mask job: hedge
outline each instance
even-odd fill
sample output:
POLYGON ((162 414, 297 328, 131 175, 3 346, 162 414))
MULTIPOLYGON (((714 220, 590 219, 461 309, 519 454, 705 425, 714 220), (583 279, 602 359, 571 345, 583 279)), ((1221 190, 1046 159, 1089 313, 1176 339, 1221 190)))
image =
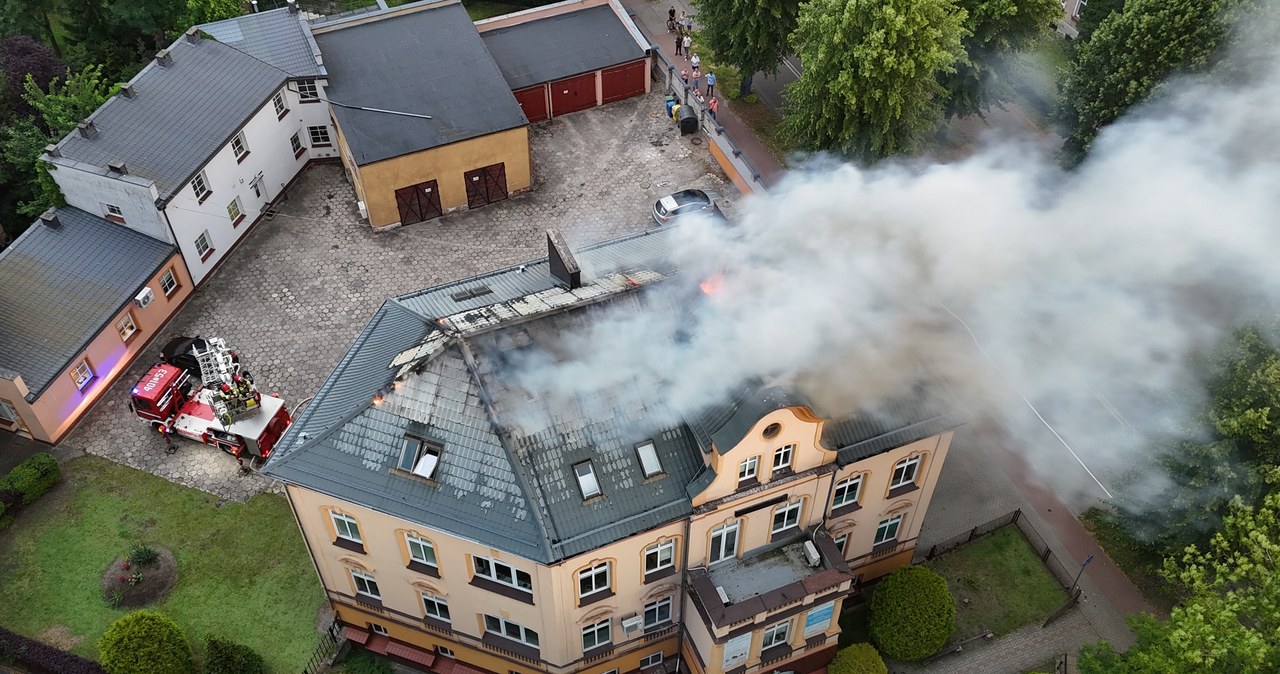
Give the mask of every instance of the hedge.
POLYGON ((98 646, 102 667, 109 674, 191 674, 194 670, 190 646, 181 628, 169 618, 155 611, 141 610, 125 615, 111 624, 99 640, 98 646))
POLYGON ((101 666, 96 662, 63 651, 36 640, 19 635, 0 626, 0 662, 10 662, 38 672, 52 674, 106 674, 101 666))
POLYGON ((870 633, 875 644, 884 655, 898 660, 913 661, 924 659, 940 650, 954 628, 955 603, 944 578, 929 568, 909 565, 889 575, 876 586, 870 601, 870 633))
POLYGON ((840 650, 828 667, 828 674, 888 674, 888 669, 878 651, 870 643, 855 643, 846 648, 840 650))
POLYGON ((0 490, 11 489, 18 491, 22 496, 22 505, 29 505, 53 487, 61 478, 60 468, 55 458, 48 453, 40 452, 14 467, 0 482, 0 490))
POLYGON ((14 489, 8 488, 0 488, 0 529, 2 529, 11 523, 21 503, 22 497, 21 493, 14 489))
POLYGON ((246 646, 209 634, 206 639, 205 666, 204 670, 205 674, 266 674, 267 670, 262 656, 246 646))

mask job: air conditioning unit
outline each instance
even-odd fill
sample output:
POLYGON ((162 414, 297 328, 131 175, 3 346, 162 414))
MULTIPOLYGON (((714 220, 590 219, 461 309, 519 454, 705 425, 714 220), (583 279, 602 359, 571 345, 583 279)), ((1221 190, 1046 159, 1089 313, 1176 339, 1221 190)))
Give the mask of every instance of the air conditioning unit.
POLYGON ((154 299, 154 293, 150 287, 146 287, 134 297, 134 303, 140 308, 146 308, 154 299))
POLYGON ((361 218, 367 220, 368 218, 368 212, 367 207, 364 201, 357 201, 357 206, 359 214, 361 218))
POLYGON ((812 541, 805 541, 804 546, 804 551, 807 562, 812 567, 816 567, 820 565, 822 560, 816 547, 812 541))
POLYGON ((625 634, 630 634, 639 630, 643 627, 643 617, 639 615, 632 615, 621 619, 621 624, 625 634))

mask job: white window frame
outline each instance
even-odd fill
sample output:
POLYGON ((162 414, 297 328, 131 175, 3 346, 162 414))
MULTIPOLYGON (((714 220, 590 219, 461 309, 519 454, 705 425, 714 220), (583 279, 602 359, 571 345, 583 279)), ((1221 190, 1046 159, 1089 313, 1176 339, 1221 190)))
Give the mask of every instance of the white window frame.
POLYGON ((438 471, 443 448, 423 438, 417 436, 406 434, 403 442, 401 456, 398 468, 417 476, 430 480, 435 480, 434 475, 438 471), (404 468, 411 451, 413 455, 411 468, 404 468))
POLYGON ((174 271, 171 267, 160 277, 160 284, 163 292, 166 297, 170 296, 180 287, 174 271))
POLYGON ((233 224, 239 222, 240 218, 244 215, 241 206, 240 200, 237 195, 227 206, 227 213, 230 219, 233 224))
POLYGON ((307 128, 312 147, 319 146, 330 146, 332 143, 329 131, 326 126, 310 126, 307 128))
POLYGON ((272 100, 275 112, 278 118, 282 117, 289 111, 285 100, 284 92, 282 90, 274 95, 272 100))
POLYGON ((884 543, 896 541, 903 518, 903 514, 898 514, 887 518, 883 520, 878 524, 873 545, 880 545, 884 543), (892 534, 886 534, 891 528, 892 534))
POLYGON ((320 100, 318 92, 319 86, 315 79, 298 80, 298 95, 300 101, 304 101, 320 100))
POLYGON ((127 222, 122 210, 120 207, 113 204, 103 203, 104 211, 104 215, 109 219, 113 217, 118 218, 120 223, 127 222))
POLYGON ((673 618, 673 601, 671 597, 665 597, 645 604, 643 612, 644 622, 644 627, 647 629, 671 622, 673 618), (650 620, 650 613, 652 610, 654 617, 653 621, 650 620), (664 608, 666 614, 665 619, 662 615, 664 608))
POLYGON ((775 471, 791 467, 794 453, 797 445, 789 444, 781 447, 775 450, 773 458, 773 470, 775 471))
POLYGON ((647 441, 636 445, 636 451, 645 479, 649 478, 665 473, 657 454, 655 444, 651 441, 647 441))
POLYGON ((334 511, 330 511, 330 515, 333 523, 335 532, 338 537, 358 544, 363 544, 358 522, 354 517, 334 511))
POLYGON ((893 475, 890 486, 890 490, 915 483, 921 461, 921 456, 917 455, 903 460, 895 464, 893 475))
POLYGON ((581 570, 577 573, 578 583, 578 595, 580 599, 588 597, 600 592, 611 590, 611 563, 606 561, 581 570))
POLYGON ((369 623, 371 631, 375 634, 383 636, 388 636, 389 634, 385 626, 375 623, 369 623))
POLYGON ((582 646, 584 652, 612 644, 611 627, 611 619, 607 618, 596 623, 589 625, 583 627, 581 632, 582 636, 582 646))
POLYGON ((714 564, 719 562, 736 558, 740 533, 740 521, 736 521, 713 528, 710 533, 710 539, 709 564, 714 564), (732 545, 726 547, 725 542, 729 540, 732 532, 732 545), (717 545, 717 538, 721 539, 717 545))
POLYGON ((425 615, 446 623, 452 623, 447 600, 436 595, 431 594, 424 592, 420 592, 421 596, 425 615))
POLYGON ((115 327, 122 340, 127 343, 138 331, 138 328, 130 310, 125 313, 116 323, 115 327))
POLYGON ((803 503, 802 499, 793 502, 779 505, 772 510, 773 515, 771 533, 776 534, 780 532, 799 527, 799 521, 803 503))
POLYGON ((9 401, 4 400, 0 400, 0 424, 11 427, 19 424, 20 419, 16 409, 9 401))
POLYGON ((233 138, 230 145, 234 156, 239 161, 249 154, 249 150, 243 132, 239 132, 233 138))
POLYGON ((770 626, 762 632, 761 651, 780 645, 784 645, 789 643, 791 621, 787 620, 770 626))
POLYGON ((472 554, 473 568, 476 576, 532 594, 532 578, 530 574, 511 565, 491 558, 472 554), (512 580, 504 580, 499 577, 499 567, 506 567, 512 580), (522 575, 526 580, 528 587, 524 587, 519 583, 522 575), (488 568, 488 572, 482 571, 482 566, 488 568))
POLYGON ((864 474, 860 474, 841 480, 835 484, 832 506, 833 509, 838 508, 851 503, 857 503, 860 497, 864 474))
POLYGON ((643 669, 656 666, 662 664, 664 660, 664 655, 662 651, 659 651, 643 657, 640 662, 640 668, 643 669))
POLYGON ((602 491, 591 460, 587 460, 574 464, 572 467, 584 501, 585 500, 601 495, 602 491))
POLYGON ((204 171, 201 171, 192 179, 191 186, 198 202, 202 202, 212 193, 208 186, 207 176, 204 171))
POLYGON ((86 358, 82 358, 69 372, 70 375, 78 390, 83 390, 97 377, 86 358))
POLYGON ((539 635, 534 631, 516 623, 497 616, 484 614, 484 625, 485 631, 507 639, 521 643, 539 649, 539 635), (494 629, 491 625, 491 621, 498 624, 498 629, 494 629), (510 632, 515 632, 520 636, 513 636, 510 632))
POLYGON ((738 473, 738 482, 740 483, 749 479, 756 478, 758 474, 759 456, 752 456, 740 462, 738 473))
POLYGON ((429 540, 416 536, 410 534, 406 534, 406 542, 411 560, 438 569, 438 564, 434 544, 429 540), (429 555, 420 556, 415 553, 415 546, 426 551, 429 555))
POLYGON ((353 569, 349 569, 351 574, 357 595, 369 597, 376 599, 381 600, 380 589, 374 576, 370 574, 353 569), (361 587, 361 581, 364 581, 364 588, 361 587))
POLYGON ((196 238, 195 245, 197 255, 203 258, 212 248, 208 230, 205 230, 201 235, 196 238))
POLYGON ((846 547, 848 542, 849 534, 844 534, 836 538, 832 541, 840 552, 844 557, 847 553, 846 547))
POLYGON ((296 154, 302 151, 305 147, 301 140, 299 132, 295 132, 290 139, 292 151, 296 154))
POLYGON ((645 574, 648 575, 669 568, 674 567, 675 549, 675 539, 653 544, 645 549, 644 554, 645 574), (650 567, 650 556, 652 555, 656 563, 654 566, 650 567), (667 559, 665 563, 661 560, 665 552, 667 559))
POLYGON ((436 645, 435 650, 438 655, 445 657, 452 658, 456 658, 454 651, 450 648, 444 646, 436 645))

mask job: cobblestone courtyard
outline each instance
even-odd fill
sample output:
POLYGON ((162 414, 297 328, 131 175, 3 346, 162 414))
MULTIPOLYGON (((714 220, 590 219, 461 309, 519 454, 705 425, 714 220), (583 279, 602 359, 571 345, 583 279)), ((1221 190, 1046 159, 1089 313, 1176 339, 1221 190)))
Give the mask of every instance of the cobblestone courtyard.
POLYGON ((215 275, 205 283, 129 371, 124 374, 60 446, 60 451, 93 453, 229 499, 243 500, 272 486, 264 477, 240 472, 234 459, 218 450, 185 440, 175 440, 176 454, 166 455, 164 441, 127 411, 128 390, 149 366, 163 341, 178 334, 220 336, 241 353, 263 391, 280 393, 292 409, 315 392, 369 318, 386 298, 546 255, 545 230, 556 226, 573 247, 651 227, 651 206, 658 197, 688 186, 714 190, 731 200, 736 194, 705 147, 693 144, 662 114, 663 100, 655 94, 530 126, 535 181, 530 193, 474 211, 464 211, 434 220, 376 234, 357 218, 354 193, 337 164, 313 165, 294 184, 273 220, 263 220, 215 275))

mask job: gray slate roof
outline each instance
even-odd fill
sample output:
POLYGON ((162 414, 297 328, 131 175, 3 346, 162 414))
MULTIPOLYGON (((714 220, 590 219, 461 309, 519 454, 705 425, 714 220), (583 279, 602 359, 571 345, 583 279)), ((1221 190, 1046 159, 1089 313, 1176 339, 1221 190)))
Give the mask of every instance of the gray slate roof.
POLYGON ((302 12, 290 13, 287 8, 248 14, 197 26, 218 41, 274 66, 295 77, 316 77, 324 74, 324 69, 317 64, 314 56, 315 46, 305 27, 306 22, 302 12))
POLYGON ((464 9, 456 3, 351 26, 339 27, 316 35, 329 74, 328 99, 345 105, 430 115, 427 119, 336 106, 332 108, 358 166, 526 125, 527 120, 464 9))
POLYGON ((193 44, 181 36, 169 49, 173 65, 160 67, 154 60, 132 79, 137 95, 132 100, 118 93, 90 116, 98 130, 98 137, 89 140, 74 131, 58 143, 62 156, 54 162, 76 161, 103 168, 112 161, 123 161, 131 175, 154 180, 164 202, 182 188, 213 155, 227 145, 243 124, 281 88, 288 76, 285 71, 217 41, 203 39, 193 44))
POLYGON ((0 318, 0 368, 20 373, 35 398, 47 387, 126 304, 177 250, 172 246, 73 207, 57 209, 60 227, 54 229, 38 221, 0 254, 0 318))
POLYGON ((484 32, 480 35, 511 89, 518 89, 644 58, 646 52, 609 6, 599 6, 484 32))

